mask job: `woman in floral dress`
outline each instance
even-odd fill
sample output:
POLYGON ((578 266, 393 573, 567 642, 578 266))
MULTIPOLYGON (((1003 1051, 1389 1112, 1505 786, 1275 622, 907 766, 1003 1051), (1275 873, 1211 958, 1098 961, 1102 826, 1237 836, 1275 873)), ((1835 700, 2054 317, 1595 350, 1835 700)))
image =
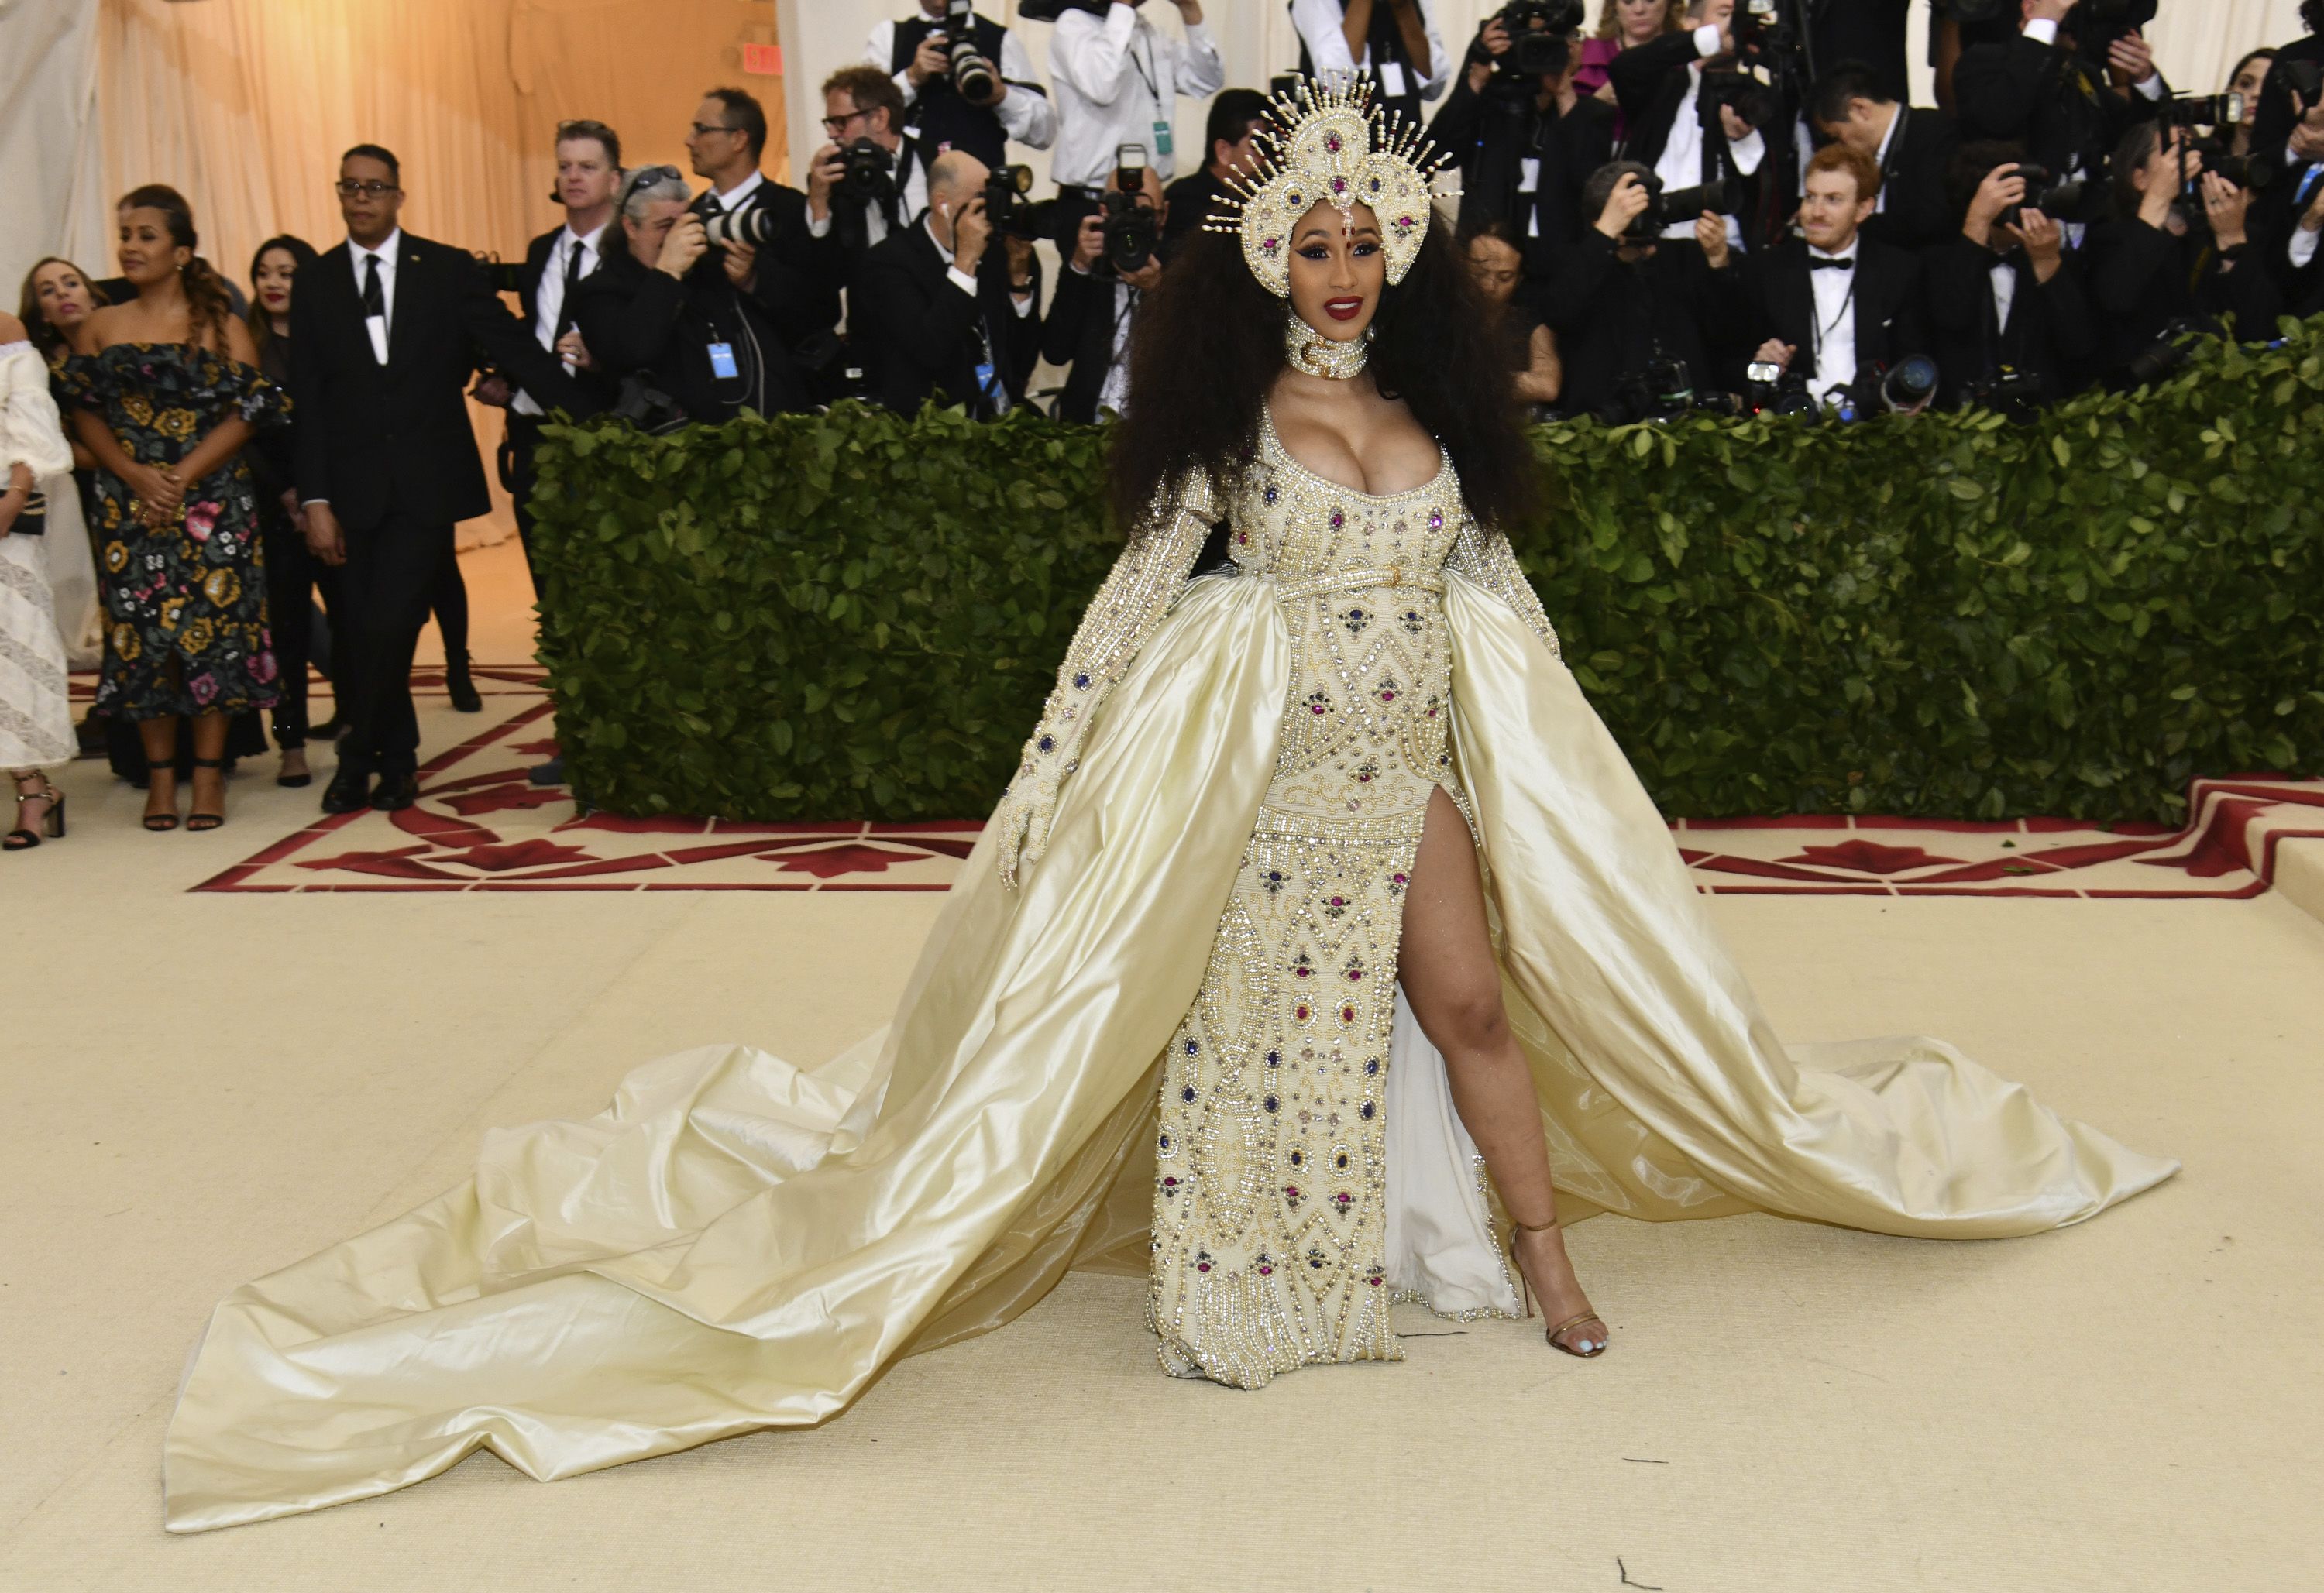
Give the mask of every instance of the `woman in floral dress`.
POLYGON ((124 203, 118 262, 138 297, 89 316, 60 379, 79 437, 97 459, 97 528, 106 631, 103 670, 94 711, 136 722, 150 770, 144 827, 159 831, 177 827, 175 758, 181 718, 191 722, 194 788, 188 828, 208 831, 224 823, 224 756, 230 715, 275 702, 277 668, 269 636, 260 529, 252 477, 239 453, 256 425, 282 419, 288 401, 259 371, 249 328, 232 313, 222 281, 196 255, 192 216, 167 197, 139 191, 124 203))

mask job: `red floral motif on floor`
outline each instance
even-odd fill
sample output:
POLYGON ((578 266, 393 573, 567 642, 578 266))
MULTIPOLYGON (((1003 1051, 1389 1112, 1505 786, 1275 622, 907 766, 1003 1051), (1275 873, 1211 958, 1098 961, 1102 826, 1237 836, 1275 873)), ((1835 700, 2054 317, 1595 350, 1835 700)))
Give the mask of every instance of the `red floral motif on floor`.
MULTIPOLYGON (((529 770, 557 750, 537 669, 477 669, 512 715, 432 759, 422 770, 420 803, 397 813, 321 816, 196 889, 217 891, 614 889, 618 890, 944 891, 976 846, 980 823, 780 823, 578 811, 568 789, 531 785, 529 770)), ((2286 840, 2324 839, 2324 782, 2254 776, 2194 782, 2186 827, 2129 824, 2107 829, 2054 818, 1995 824, 1814 815, 1674 824, 1680 855, 1699 888, 1711 893, 2243 898, 2266 890, 2277 849, 2286 840)))

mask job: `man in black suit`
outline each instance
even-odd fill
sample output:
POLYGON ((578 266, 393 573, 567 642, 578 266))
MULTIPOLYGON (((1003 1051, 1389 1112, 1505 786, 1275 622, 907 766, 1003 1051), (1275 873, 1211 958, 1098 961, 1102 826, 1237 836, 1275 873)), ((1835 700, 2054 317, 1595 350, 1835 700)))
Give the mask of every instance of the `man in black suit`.
POLYGON ((1165 224, 1164 241, 1172 246, 1200 227, 1214 209, 1226 216, 1234 198, 1228 180, 1256 170, 1259 155, 1259 131, 1270 115, 1268 98, 1257 90, 1231 87, 1220 92, 1212 102, 1205 128, 1206 161, 1202 168, 1169 184, 1163 193, 1163 207, 1168 218, 1165 224))
POLYGON ((2252 156, 2282 162, 2295 176, 2308 164, 2324 161, 2324 96, 2303 97, 2296 91, 2292 80, 2310 71, 2324 73, 2324 0, 2303 0, 2300 14, 2310 35, 2280 48, 2263 86, 2253 123, 2252 156))
MULTIPOLYGON (((1126 412, 1129 401, 1129 348, 1144 296, 1159 285, 1166 256, 1155 254, 1132 270, 1122 271, 1104 259, 1102 217, 1090 215, 1081 221, 1074 253, 1068 260, 1041 327, 1041 355, 1053 364, 1067 367, 1066 379, 1054 411, 1058 419, 1084 424, 1095 423, 1102 410, 1126 412)), ((1139 207, 1156 210, 1164 240, 1170 236, 1173 208, 1151 168, 1116 170, 1107 183, 1110 189, 1132 194, 1139 207)))
POLYGON ((2026 149, 2028 161, 2060 175, 2099 175, 2109 154, 2134 124, 2153 118, 2170 92, 2144 39, 2134 32, 2111 41, 2103 72, 2075 44, 2071 14, 2078 0, 2021 0, 2021 32, 2006 41, 1979 44, 1965 51, 1955 65, 1952 81, 1960 133, 1964 139, 2015 142, 2026 149))
POLYGON ((356 145, 341 160, 337 191, 349 237, 304 270, 292 303, 292 385, 300 411, 293 461, 310 551, 326 565, 339 566, 347 619, 338 686, 351 735, 322 803, 327 812, 409 807, 415 798, 418 733, 408 679, 414 647, 428 613, 429 593, 454 557, 453 522, 487 513, 490 503, 464 391, 482 355, 552 407, 583 408, 558 361, 536 345, 493 292, 483 270, 466 252, 402 234, 397 221, 402 197, 396 157, 378 145, 356 145))
MULTIPOLYGON (((574 313, 580 283, 601 266, 605 248, 617 241, 608 229, 622 174, 618 134, 595 120, 561 123, 554 147, 558 170, 555 196, 567 213, 564 225, 530 240, 517 283, 521 317, 542 350, 561 355, 577 390, 586 394, 590 413, 612 407, 618 390, 598 373, 577 366, 574 313)), ((539 398, 496 375, 478 386, 479 400, 507 405, 506 433, 498 465, 503 484, 512 494, 520 538, 538 595, 542 583, 531 549, 533 456, 549 412, 539 398)))
POLYGON ((929 208, 918 224, 890 237, 866 255, 855 288, 856 332, 869 355, 867 372, 879 401, 901 413, 913 414, 929 398, 945 406, 962 405, 977 419, 994 419, 1019 403, 1038 354, 1038 280, 1029 239, 1008 238, 997 251, 982 193, 990 170, 973 155, 954 150, 940 156, 929 170, 929 208))
POLYGON ((2017 401, 2050 404, 2072 394, 2098 348, 2098 327, 2079 261, 2067 258, 2061 225, 2035 209, 2024 209, 2015 224, 2002 225, 2004 212, 2024 204, 2026 183, 2015 174, 2021 157, 2016 146, 1987 143, 1963 146, 1955 159, 1948 187, 1967 216, 1953 236, 1923 254, 1929 319, 1941 375, 1941 402, 1947 408, 1963 405, 2010 373, 2024 378, 2034 388, 2017 401))
POLYGON ((1867 237, 1914 251, 1942 242, 1951 231, 1946 181, 1958 139, 1950 120, 1941 112, 1910 107, 1884 91, 1872 67, 1845 60, 1824 72, 1815 83, 1811 107, 1818 129, 1826 138, 1857 149, 1873 161, 1881 179, 1876 208, 1861 228, 1867 237))
POLYGON ((1802 235, 1752 255, 1747 272, 1757 329, 1767 337, 1754 358, 1791 369, 1805 351, 1809 392, 1821 402, 1929 347, 1922 320, 1920 265, 1914 254, 1861 235, 1860 227, 1872 213, 1880 177, 1869 157, 1844 144, 1831 144, 1817 152, 1808 165, 1799 216, 1802 235))
POLYGON ((1854 62, 1862 66, 1878 97, 1900 103, 1909 98, 1907 26, 1911 0, 1811 0, 1809 30, 1814 67, 1820 80, 1839 62, 1854 62))
POLYGON ((1430 137, 1461 165, 1462 181, 1457 226, 1462 235, 1474 235, 1502 222, 1519 249, 1531 299, 1537 297, 1561 252, 1572 246, 1586 225, 1580 210, 1580 195, 1590 176, 1612 159, 1615 108, 1600 98, 1578 94, 1572 78, 1580 59, 1579 42, 1572 40, 1564 69, 1521 80, 1500 69, 1512 42, 1498 15, 1485 23, 1471 47, 1465 66, 1430 127, 1430 137))
POLYGON ((809 228, 805 194, 765 178, 759 169, 769 129, 763 107, 754 97, 738 87, 715 87, 697 106, 686 142, 693 171, 711 185, 692 207, 706 219, 749 208, 763 213, 766 236, 758 245, 733 240, 708 251, 694 269, 706 278, 719 275, 761 302, 784 345, 783 358, 820 364, 841 316, 839 288, 821 262, 809 228))
MULTIPOLYGON (((1719 100, 1712 114, 1702 93, 1707 69, 1731 67, 1737 44, 1731 23, 1736 0, 1690 0, 1685 12, 1687 29, 1621 51, 1608 67, 1609 79, 1627 124, 1620 158, 1647 166, 1665 191, 1689 189, 1731 176, 1741 182, 1744 203, 1729 221, 1729 240, 1741 242, 1744 233, 1739 217, 1757 211, 1757 179, 1769 156, 1767 142, 1761 131, 1747 124, 1731 105, 1719 100)), ((1695 232, 1692 217, 1674 218, 1663 235, 1682 242, 1695 232)))
POLYGON ((1726 219, 1706 212, 1697 217, 1693 239, 1637 238, 1630 230, 1652 200, 1651 172, 1638 162, 1616 161, 1591 175, 1580 202, 1591 221, 1573 247, 1563 253, 1540 301, 1544 321, 1554 331, 1563 378, 1559 407, 1572 414, 1600 414, 1612 420, 1644 418, 1626 406, 1655 360, 1683 364, 1689 386, 1716 387, 1712 354, 1720 329, 1731 327, 1743 317, 1740 271, 1727 255, 1726 219), (1709 252, 1713 242, 1720 253, 1714 266, 1709 252))

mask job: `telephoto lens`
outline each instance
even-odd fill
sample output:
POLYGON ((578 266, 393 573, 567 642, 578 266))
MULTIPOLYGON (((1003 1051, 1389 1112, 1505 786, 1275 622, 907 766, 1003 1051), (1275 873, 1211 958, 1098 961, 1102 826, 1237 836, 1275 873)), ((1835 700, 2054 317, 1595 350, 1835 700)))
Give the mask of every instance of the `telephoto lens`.
POLYGON ((954 88, 966 99, 979 103, 991 98, 1000 86, 999 73, 991 61, 975 45, 972 30, 973 16, 971 0, 952 0, 945 23, 950 78, 954 88))
POLYGON ((710 244, 716 245, 731 242, 752 247, 762 245, 772 231, 772 221, 769 212, 761 207, 752 206, 704 217, 705 237, 710 244))
POLYGON ((1887 373, 1881 382, 1880 400, 1886 410, 1896 413, 1919 413, 1932 401, 1939 387, 1940 374, 1936 362, 1925 355, 1910 355, 1887 373))

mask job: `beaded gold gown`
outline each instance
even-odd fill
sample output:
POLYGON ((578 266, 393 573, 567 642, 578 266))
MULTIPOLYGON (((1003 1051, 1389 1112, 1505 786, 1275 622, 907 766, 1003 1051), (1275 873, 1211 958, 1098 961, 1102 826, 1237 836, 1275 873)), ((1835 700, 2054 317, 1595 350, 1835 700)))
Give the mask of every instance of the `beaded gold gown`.
POLYGON ((1305 1363, 1401 1358, 1391 1300, 1467 1317, 1515 1312, 1480 1158, 1452 1107, 1442 1064, 1395 990, 1402 905, 1431 792, 1451 792, 1476 838, 1509 1018, 1533 1071, 1563 1213, 1683 1219, 1757 1211, 1918 1238, 2004 1238, 2081 1221, 2178 1170, 2054 1113, 1950 1046, 1924 1037, 1784 1046, 1718 941, 1666 827, 1576 686, 1504 539, 1467 514, 1449 458, 1428 486, 1388 498, 1348 491, 1301 469, 1267 426, 1238 481, 1186 480, 1162 498, 1089 608, 1015 780, 953 890, 889 1027, 807 1069, 744 1045, 706 1046, 634 1069, 603 1113, 490 1133, 469 1181, 411 1212, 238 1289, 219 1304, 189 1358, 165 1445, 166 1525, 198 1532, 366 1497, 435 1475, 479 1447, 545 1480, 839 1413, 892 1360, 1001 1326, 1077 1266, 1141 1275, 1163 1369, 1246 1388, 1305 1363), (1210 529, 1223 519, 1232 569, 1188 578, 1210 529))

